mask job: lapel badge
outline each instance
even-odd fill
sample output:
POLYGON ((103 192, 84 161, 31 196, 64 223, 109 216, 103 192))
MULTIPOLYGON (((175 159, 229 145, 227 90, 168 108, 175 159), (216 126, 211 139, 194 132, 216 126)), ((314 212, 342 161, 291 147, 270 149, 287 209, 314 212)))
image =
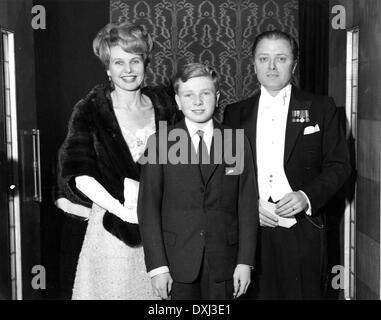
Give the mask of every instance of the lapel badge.
POLYGON ((306 110, 292 110, 292 121, 293 123, 297 122, 298 123, 302 123, 306 122, 306 123, 310 122, 309 110, 308 109, 306 110))

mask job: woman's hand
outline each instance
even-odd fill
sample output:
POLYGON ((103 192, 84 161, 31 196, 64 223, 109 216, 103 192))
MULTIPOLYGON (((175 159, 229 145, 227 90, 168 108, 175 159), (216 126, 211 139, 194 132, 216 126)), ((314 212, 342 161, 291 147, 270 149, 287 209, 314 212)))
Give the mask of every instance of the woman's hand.
POLYGON ((124 207, 123 220, 127 222, 136 224, 138 223, 137 210, 137 206, 139 187, 139 182, 132 179, 126 178, 124 180, 124 197, 125 201, 123 207, 124 207))
POLYGON ((137 198, 139 186, 139 182, 126 178, 124 182, 125 189, 124 190, 124 195, 126 200, 123 206, 118 200, 111 196, 103 186, 92 177, 86 176, 75 177, 76 187, 90 199, 95 203, 118 217, 124 221, 137 224, 138 223, 137 214, 137 198))
POLYGON ((121 219, 127 222, 135 224, 138 224, 137 210, 137 206, 132 206, 124 204, 123 206, 124 210, 123 210, 121 219))

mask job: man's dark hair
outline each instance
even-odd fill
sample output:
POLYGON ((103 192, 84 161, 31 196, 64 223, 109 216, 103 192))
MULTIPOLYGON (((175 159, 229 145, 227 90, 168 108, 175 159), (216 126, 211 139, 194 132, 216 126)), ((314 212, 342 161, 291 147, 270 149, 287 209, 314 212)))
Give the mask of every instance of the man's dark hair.
POLYGON ((281 39, 285 40, 289 42, 291 47, 294 61, 298 60, 298 53, 299 51, 297 42, 294 37, 293 37, 287 33, 284 32, 279 30, 269 30, 271 31, 266 31, 258 35, 255 39, 252 48, 252 54, 254 58, 255 56, 255 52, 258 45, 263 39, 275 39, 273 40, 281 39))

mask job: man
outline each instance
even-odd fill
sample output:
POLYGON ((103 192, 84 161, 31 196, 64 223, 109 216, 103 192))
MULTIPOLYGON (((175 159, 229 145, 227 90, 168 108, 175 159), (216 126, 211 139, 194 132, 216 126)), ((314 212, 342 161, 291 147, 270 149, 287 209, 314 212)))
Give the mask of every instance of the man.
POLYGON ((148 143, 148 153, 152 141, 156 142, 157 161, 143 165, 140 183, 138 210, 139 223, 144 247, 146 266, 151 278, 154 292, 163 299, 184 300, 214 299, 223 300, 238 297, 245 293, 250 283, 251 269, 254 265, 258 222, 257 197, 253 159, 248 140, 243 135, 237 140, 238 134, 235 130, 220 126, 212 118, 219 96, 217 75, 211 68, 200 63, 191 63, 180 69, 173 81, 177 103, 185 118, 169 130, 170 134, 176 132, 181 140, 168 139, 168 145, 160 140, 161 132, 148 143), (171 155, 180 141, 185 148, 179 149, 184 162, 176 163, 171 155), (229 160, 230 155, 227 150, 233 150, 236 156, 235 164, 229 160))
POLYGON ((258 266, 254 272, 257 277, 253 279, 255 291, 250 292, 251 298, 266 299, 322 299, 324 282, 326 274, 326 245, 324 219, 325 205, 345 182, 350 173, 349 158, 343 130, 340 126, 337 109, 331 98, 302 92, 290 83, 297 64, 298 48, 296 41, 288 34, 276 30, 262 33, 256 38, 252 49, 254 69, 261 86, 260 92, 251 98, 226 107, 224 123, 235 128, 243 128, 250 141, 255 161, 258 182, 259 198, 260 238, 258 252, 258 266))

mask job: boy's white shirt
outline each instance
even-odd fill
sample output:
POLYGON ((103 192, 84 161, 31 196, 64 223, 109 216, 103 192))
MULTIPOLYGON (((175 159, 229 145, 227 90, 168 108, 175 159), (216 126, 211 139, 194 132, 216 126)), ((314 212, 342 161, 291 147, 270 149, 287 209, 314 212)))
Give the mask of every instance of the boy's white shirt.
POLYGON ((203 139, 207 147, 208 153, 210 154, 211 145, 213 137, 213 131, 214 129, 213 120, 211 119, 208 121, 200 128, 193 122, 191 121, 187 118, 185 118, 185 123, 191 138, 194 147, 197 153, 200 137, 196 132, 200 130, 204 132, 203 137, 203 139))

